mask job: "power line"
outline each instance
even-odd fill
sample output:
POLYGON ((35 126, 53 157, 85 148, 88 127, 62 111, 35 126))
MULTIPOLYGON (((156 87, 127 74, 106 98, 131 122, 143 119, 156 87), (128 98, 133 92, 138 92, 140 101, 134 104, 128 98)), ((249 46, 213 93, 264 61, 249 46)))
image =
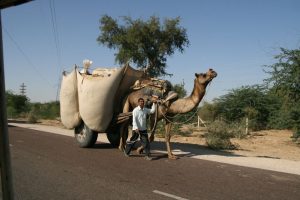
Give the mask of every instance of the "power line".
POLYGON ((61 48, 59 38, 58 30, 57 25, 56 12, 54 2, 54 0, 50 0, 49 3, 50 7, 51 19, 52 29, 54 37, 54 39, 56 50, 58 62, 58 64, 60 67, 60 72, 61 70, 61 48))
POLYGON ((49 2, 50 8, 51 17, 52 29, 54 37, 54 39, 56 50, 58 62, 59 67, 58 82, 57 87, 56 102, 58 99, 60 87, 61 75, 62 71, 61 60, 61 48, 60 44, 58 31, 57 24, 56 12, 54 2, 54 0, 50 0, 49 2))
POLYGON ((48 80, 43 74, 39 72, 38 68, 34 65, 30 59, 25 53, 20 46, 13 37, 7 30, 4 26, 3 28, 5 32, 13 43, 14 43, 17 48, 20 52, 25 58, 26 61, 28 62, 29 66, 33 68, 34 70, 39 76, 42 80, 47 82, 50 85, 48 86, 52 86, 52 85, 48 80))

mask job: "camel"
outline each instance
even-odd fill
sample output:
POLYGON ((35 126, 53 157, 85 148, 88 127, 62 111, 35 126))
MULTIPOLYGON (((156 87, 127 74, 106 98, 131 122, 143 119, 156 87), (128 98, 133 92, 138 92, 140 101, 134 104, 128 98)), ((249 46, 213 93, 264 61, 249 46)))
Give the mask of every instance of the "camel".
MULTIPOLYGON (((165 140, 168 153, 168 159, 177 159, 178 157, 173 154, 171 148, 170 143, 171 135, 170 133, 172 125, 172 116, 189 112, 198 106, 205 94, 207 85, 218 75, 213 69, 209 69, 206 73, 195 73, 194 86, 192 93, 188 97, 177 99, 162 103, 158 104, 157 122, 165 117, 165 140)), ((149 95, 145 95, 142 90, 138 90, 129 94, 126 100, 123 108, 123 112, 129 112, 133 110, 137 106, 138 98, 142 97, 146 100, 149 99, 149 95)), ((129 122, 125 122, 121 131, 121 136, 119 148, 121 150, 123 150, 127 139, 128 133, 128 128, 129 122)), ((150 116, 150 127, 152 130, 154 123, 155 119, 154 114, 150 116)), ((149 138, 151 143, 154 139, 154 131, 149 138)), ((139 153, 143 149, 138 149, 139 153)))

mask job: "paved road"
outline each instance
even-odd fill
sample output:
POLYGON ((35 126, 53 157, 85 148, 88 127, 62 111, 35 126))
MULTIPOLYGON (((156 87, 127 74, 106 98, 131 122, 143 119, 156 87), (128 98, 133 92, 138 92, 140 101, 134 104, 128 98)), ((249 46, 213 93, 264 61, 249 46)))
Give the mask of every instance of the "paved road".
POLYGON ((117 149, 111 148, 109 144, 98 143, 92 149, 82 149, 77 147, 73 138, 44 132, 16 127, 9 127, 15 195, 15 199, 26 200, 44 199, 51 200, 73 200, 126 199, 197 199, 220 199, 224 200, 241 199, 269 200, 278 199, 298 200, 300 195, 300 176, 296 175, 237 166, 203 160, 193 159, 186 157, 173 161, 168 160, 164 154, 156 153, 157 160, 147 161, 138 156, 127 158, 117 149))
MULTIPOLYGON (((261 169, 300 175, 300 161, 287 160, 283 159, 279 159, 275 157, 261 156, 247 156, 239 155, 234 153, 218 151, 214 151, 200 145, 187 144, 177 143, 172 142, 173 152, 174 154, 187 157, 198 159, 207 160, 230 164, 261 169)), ((47 126, 38 124, 16 123, 10 121, 10 125, 46 132, 63 135, 67 136, 74 137, 74 132, 75 131, 53 126, 47 126)), ((163 153, 167 153, 164 142, 156 142, 151 144, 153 148, 157 152, 163 153)), ((105 134, 99 134, 98 139, 99 142, 109 143, 107 139, 105 134)))

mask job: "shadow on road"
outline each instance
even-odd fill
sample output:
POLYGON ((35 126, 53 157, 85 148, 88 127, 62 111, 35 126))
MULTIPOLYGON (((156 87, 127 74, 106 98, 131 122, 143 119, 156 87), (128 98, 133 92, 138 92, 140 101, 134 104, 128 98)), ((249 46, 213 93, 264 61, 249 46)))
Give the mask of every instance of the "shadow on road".
POLYGON ((98 142, 94 145, 92 145, 94 146, 90 148, 93 149, 114 149, 115 147, 114 148, 111 144, 107 143, 104 143, 98 142))
MULTIPOLYGON (((244 157, 244 156, 233 154, 233 153, 221 150, 214 150, 210 149, 206 146, 194 144, 173 143, 171 143, 171 144, 172 151, 176 156, 181 157, 190 157, 198 155, 218 155, 230 157, 244 157)), ((162 151, 166 151, 166 146, 165 142, 155 142, 151 143, 151 149, 154 150, 162 151)))
MULTIPOLYGON (((204 156, 207 155, 216 155, 230 157, 246 157, 241 155, 237 155, 227 151, 209 149, 207 146, 194 144, 174 143, 171 142, 171 146, 173 154, 175 154, 178 158, 183 157, 190 157, 202 155, 204 156)), ((155 160, 168 158, 166 146, 165 142, 157 141, 151 143, 151 153, 155 160)), ((94 150, 101 149, 118 149, 110 144, 106 143, 101 143, 97 142, 91 149, 96 149, 94 150)), ((135 147, 132 151, 132 157, 139 157, 144 155, 140 155, 135 151, 135 147)), ((141 145, 138 142, 137 146, 141 145)))

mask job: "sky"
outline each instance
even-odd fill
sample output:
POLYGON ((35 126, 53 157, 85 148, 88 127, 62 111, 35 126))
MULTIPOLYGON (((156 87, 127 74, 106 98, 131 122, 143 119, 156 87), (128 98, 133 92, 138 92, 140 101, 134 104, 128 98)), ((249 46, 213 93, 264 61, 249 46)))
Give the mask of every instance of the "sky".
POLYGON ((97 43, 96 38, 100 35, 99 20, 103 15, 108 15, 122 23, 122 16, 129 16, 135 19, 140 18, 145 20, 154 15, 162 19, 180 17, 180 26, 186 29, 190 45, 186 47, 183 53, 178 52, 167 58, 167 72, 174 75, 170 77, 163 77, 174 84, 184 82, 188 94, 192 92, 193 86, 194 74, 205 72, 211 67, 219 74, 207 88, 207 92, 203 100, 209 102, 216 98, 226 94, 233 89, 256 84, 261 84, 268 75, 263 70, 263 66, 275 63, 274 56, 280 53, 279 48, 295 49, 300 47, 300 0, 295 0, 162 0, 37 0, 17 6, 8 8, 1 11, 6 90, 10 90, 19 95, 22 82, 26 85, 26 94, 31 102, 47 102, 59 99, 58 90, 63 70, 68 71, 72 70, 75 64, 81 67, 83 59, 89 59, 93 61, 92 68, 103 67, 115 67, 119 66, 115 61, 115 51, 97 43))

